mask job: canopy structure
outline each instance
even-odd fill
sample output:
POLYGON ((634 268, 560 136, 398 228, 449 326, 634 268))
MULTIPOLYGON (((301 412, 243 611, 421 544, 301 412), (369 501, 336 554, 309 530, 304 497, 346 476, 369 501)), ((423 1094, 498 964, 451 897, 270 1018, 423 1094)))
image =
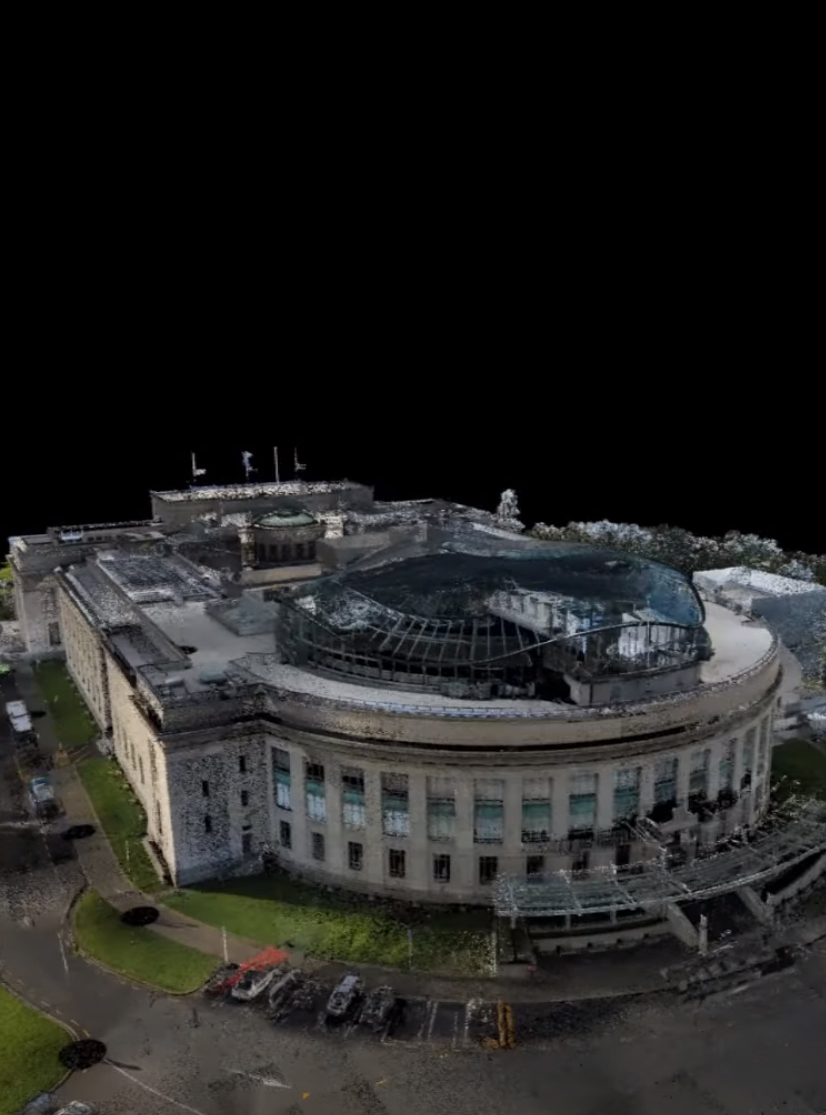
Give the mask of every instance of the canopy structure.
POLYGON ((504 874, 497 879, 494 897, 495 912, 502 917, 532 917, 577 916, 649 909, 667 904, 711 898, 747 885, 761 884, 818 852, 826 852, 826 802, 809 799, 796 802, 762 828, 739 840, 729 839, 727 849, 672 868, 668 867, 664 855, 653 861, 628 868, 597 869, 576 875, 566 872, 550 873, 530 879, 504 874))

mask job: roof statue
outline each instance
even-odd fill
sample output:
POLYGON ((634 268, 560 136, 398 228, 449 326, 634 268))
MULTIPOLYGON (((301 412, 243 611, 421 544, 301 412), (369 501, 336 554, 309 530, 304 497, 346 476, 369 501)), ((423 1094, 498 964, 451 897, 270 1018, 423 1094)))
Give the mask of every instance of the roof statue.
POLYGON ((520 521, 520 513, 517 500, 516 492, 512 489, 507 489, 501 493, 500 502, 497 509, 496 518, 510 529, 515 530, 520 532, 524 530, 524 526, 520 521))

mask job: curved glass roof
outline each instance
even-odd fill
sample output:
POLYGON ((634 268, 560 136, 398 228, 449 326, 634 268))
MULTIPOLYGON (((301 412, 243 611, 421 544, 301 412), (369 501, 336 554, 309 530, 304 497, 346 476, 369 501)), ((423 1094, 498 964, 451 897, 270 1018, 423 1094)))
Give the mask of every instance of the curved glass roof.
POLYGON ((255 527, 267 529, 292 528, 313 525, 316 521, 313 516, 303 510, 276 510, 263 515, 255 521, 255 527))
POLYGON ((560 675, 594 677, 626 673, 671 670, 708 656, 703 605, 689 577, 660 563, 582 544, 539 542, 469 530, 428 529, 424 537, 403 542, 363 558, 342 571, 282 595, 276 634, 281 648, 291 662, 406 688, 414 686, 468 696, 531 696, 542 688, 551 693, 560 675))
POLYGON ((564 598, 570 611, 604 616, 606 622, 617 621, 623 614, 642 613, 640 619, 689 627, 701 625, 705 617, 703 605, 691 579, 676 569, 640 557, 585 544, 547 542, 514 538, 512 542, 494 535, 442 531, 436 538, 402 543, 379 552, 314 585, 308 593, 331 603, 342 590, 352 590, 393 611, 429 619, 469 619, 487 614, 493 593, 504 592, 564 598))

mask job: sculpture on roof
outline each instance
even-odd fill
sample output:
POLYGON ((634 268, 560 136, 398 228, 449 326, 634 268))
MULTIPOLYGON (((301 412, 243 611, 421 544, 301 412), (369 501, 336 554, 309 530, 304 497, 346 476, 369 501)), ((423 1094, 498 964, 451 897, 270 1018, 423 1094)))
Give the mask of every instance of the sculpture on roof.
POLYGON ((514 489, 507 489, 501 493, 500 501, 496 513, 496 518, 503 527, 510 530, 523 531, 524 527, 519 518, 520 514, 516 493, 514 489))

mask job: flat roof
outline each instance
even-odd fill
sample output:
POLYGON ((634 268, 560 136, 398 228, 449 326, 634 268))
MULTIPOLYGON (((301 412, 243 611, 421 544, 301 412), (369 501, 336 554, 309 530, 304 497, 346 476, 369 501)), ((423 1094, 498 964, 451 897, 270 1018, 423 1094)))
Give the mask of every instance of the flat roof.
POLYGON ((219 499, 234 500, 253 500, 257 498, 275 496, 302 496, 344 491, 367 486, 346 480, 340 481, 316 482, 291 481, 209 486, 194 486, 188 489, 165 491, 153 491, 149 494, 154 499, 169 503, 208 501, 219 499))
POLYGON ((723 588, 730 586, 746 590, 750 589, 760 594, 776 596, 798 595, 809 593, 826 593, 826 588, 816 582, 787 577, 743 566, 699 571, 694 574, 694 578, 709 581, 723 588))
MULTIPOLYGON (((581 717, 610 714, 611 706, 599 706, 594 710, 544 700, 489 701, 456 699, 437 693, 414 690, 408 691, 359 684, 317 674, 283 663, 273 647, 268 654, 253 654, 233 664, 276 688, 358 706, 365 704, 390 710, 464 710, 464 715, 496 718, 511 717, 581 717)), ((701 683, 708 685, 717 684, 744 673, 758 664, 773 645, 773 636, 769 630, 718 605, 708 604, 706 626, 717 653, 710 661, 701 664, 701 683)), ((681 691, 680 696, 686 696, 692 691, 681 691)), ((621 707, 630 708, 633 701, 621 707)))

